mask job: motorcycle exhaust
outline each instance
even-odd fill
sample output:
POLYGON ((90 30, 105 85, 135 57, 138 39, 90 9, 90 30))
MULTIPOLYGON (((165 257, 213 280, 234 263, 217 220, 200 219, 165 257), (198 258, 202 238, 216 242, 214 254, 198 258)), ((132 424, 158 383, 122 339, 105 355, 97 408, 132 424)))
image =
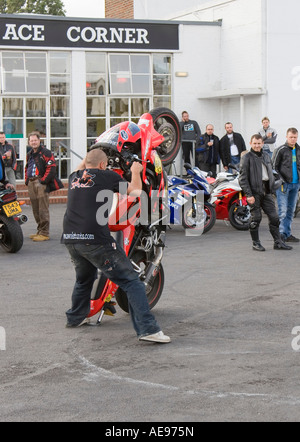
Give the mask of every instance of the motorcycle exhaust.
POLYGON ((150 286, 152 288, 155 278, 156 277, 159 270, 160 264, 162 260, 164 251, 163 252, 165 240, 165 234, 161 234, 161 243, 157 246, 156 247, 156 252, 153 261, 150 263, 145 272, 144 278, 144 282, 147 288, 150 286))
POLYGON ((20 225, 24 224, 28 221, 28 217, 27 216, 23 214, 24 215, 20 215, 18 218, 18 221, 20 225))

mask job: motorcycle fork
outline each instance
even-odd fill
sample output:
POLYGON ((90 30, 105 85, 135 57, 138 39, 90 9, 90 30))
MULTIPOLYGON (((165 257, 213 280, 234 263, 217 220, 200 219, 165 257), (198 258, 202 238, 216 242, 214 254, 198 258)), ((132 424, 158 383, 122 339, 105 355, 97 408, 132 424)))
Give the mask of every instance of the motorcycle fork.
POLYGON ((192 199, 192 217, 195 218, 196 218, 197 214, 197 203, 196 196, 193 196, 192 199))
POLYGON ((239 193, 239 205, 242 206, 243 206, 243 196, 241 190, 239 193))

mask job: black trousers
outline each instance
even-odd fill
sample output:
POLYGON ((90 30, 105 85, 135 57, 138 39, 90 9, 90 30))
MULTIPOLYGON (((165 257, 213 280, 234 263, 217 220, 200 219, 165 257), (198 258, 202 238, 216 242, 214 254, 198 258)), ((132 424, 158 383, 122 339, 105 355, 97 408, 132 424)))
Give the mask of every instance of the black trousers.
POLYGON ((259 241, 258 232, 259 226, 262 220, 262 209, 267 216, 269 221, 269 229, 271 234, 275 240, 280 240, 279 226, 280 224, 278 213, 276 207, 275 200, 272 194, 266 193, 262 195, 254 194, 255 200, 254 205, 250 205, 251 218, 250 229, 251 236, 254 241, 259 241))
POLYGON ((192 164, 192 162, 191 155, 193 158, 193 142, 191 141, 184 141, 186 142, 182 142, 182 149, 183 161, 184 165, 185 163, 192 164))

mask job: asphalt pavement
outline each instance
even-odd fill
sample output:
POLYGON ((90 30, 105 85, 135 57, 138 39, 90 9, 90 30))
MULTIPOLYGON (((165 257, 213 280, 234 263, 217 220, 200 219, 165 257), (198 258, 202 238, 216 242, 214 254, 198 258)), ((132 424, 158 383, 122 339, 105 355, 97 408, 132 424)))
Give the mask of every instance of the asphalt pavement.
MULTIPOLYGON (((249 232, 238 232, 228 223, 219 220, 210 232, 199 237, 187 237, 181 227, 174 227, 167 232, 167 245, 163 262, 165 273, 165 288, 161 299, 153 311, 164 332, 172 337, 172 343, 165 345, 138 342, 128 315, 118 308, 115 317, 105 316, 101 326, 89 326, 78 329, 65 329, 65 312, 70 306, 70 299, 74 281, 74 271, 66 250, 60 243, 64 205, 53 205, 51 209, 51 241, 42 243, 33 243, 28 236, 36 230, 30 207, 24 209, 30 220, 23 227, 25 239, 23 249, 17 255, 9 255, 0 250, 1 276, 0 347, 0 422, 7 422, 149 422, 178 423, 240 421, 300 421, 299 349, 300 321, 299 272, 300 244, 296 244, 291 252, 275 251, 265 217, 261 227, 261 240, 267 251, 262 253, 252 251, 249 232)), ((294 220, 293 235, 300 237, 300 217, 294 220)))

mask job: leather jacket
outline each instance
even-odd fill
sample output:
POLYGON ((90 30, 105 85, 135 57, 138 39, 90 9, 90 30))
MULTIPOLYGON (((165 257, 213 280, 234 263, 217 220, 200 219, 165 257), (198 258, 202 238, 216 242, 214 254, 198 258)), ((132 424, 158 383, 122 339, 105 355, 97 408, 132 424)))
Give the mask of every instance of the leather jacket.
POLYGON ((242 157, 241 164, 240 172, 239 183, 242 189, 247 197, 251 197, 255 195, 262 195, 266 192, 263 184, 262 165, 264 164, 267 170, 268 175, 269 179, 269 185, 271 193, 274 193, 276 189, 271 160, 269 154, 262 151, 259 155, 252 150, 246 154, 242 157))
MULTIPOLYGON (((292 183, 293 179, 293 163, 292 154, 293 148, 288 145, 289 144, 284 144, 275 150, 273 156, 272 160, 274 168, 286 183, 292 183)), ((300 179, 300 146, 296 143, 296 155, 298 175, 300 179)))

